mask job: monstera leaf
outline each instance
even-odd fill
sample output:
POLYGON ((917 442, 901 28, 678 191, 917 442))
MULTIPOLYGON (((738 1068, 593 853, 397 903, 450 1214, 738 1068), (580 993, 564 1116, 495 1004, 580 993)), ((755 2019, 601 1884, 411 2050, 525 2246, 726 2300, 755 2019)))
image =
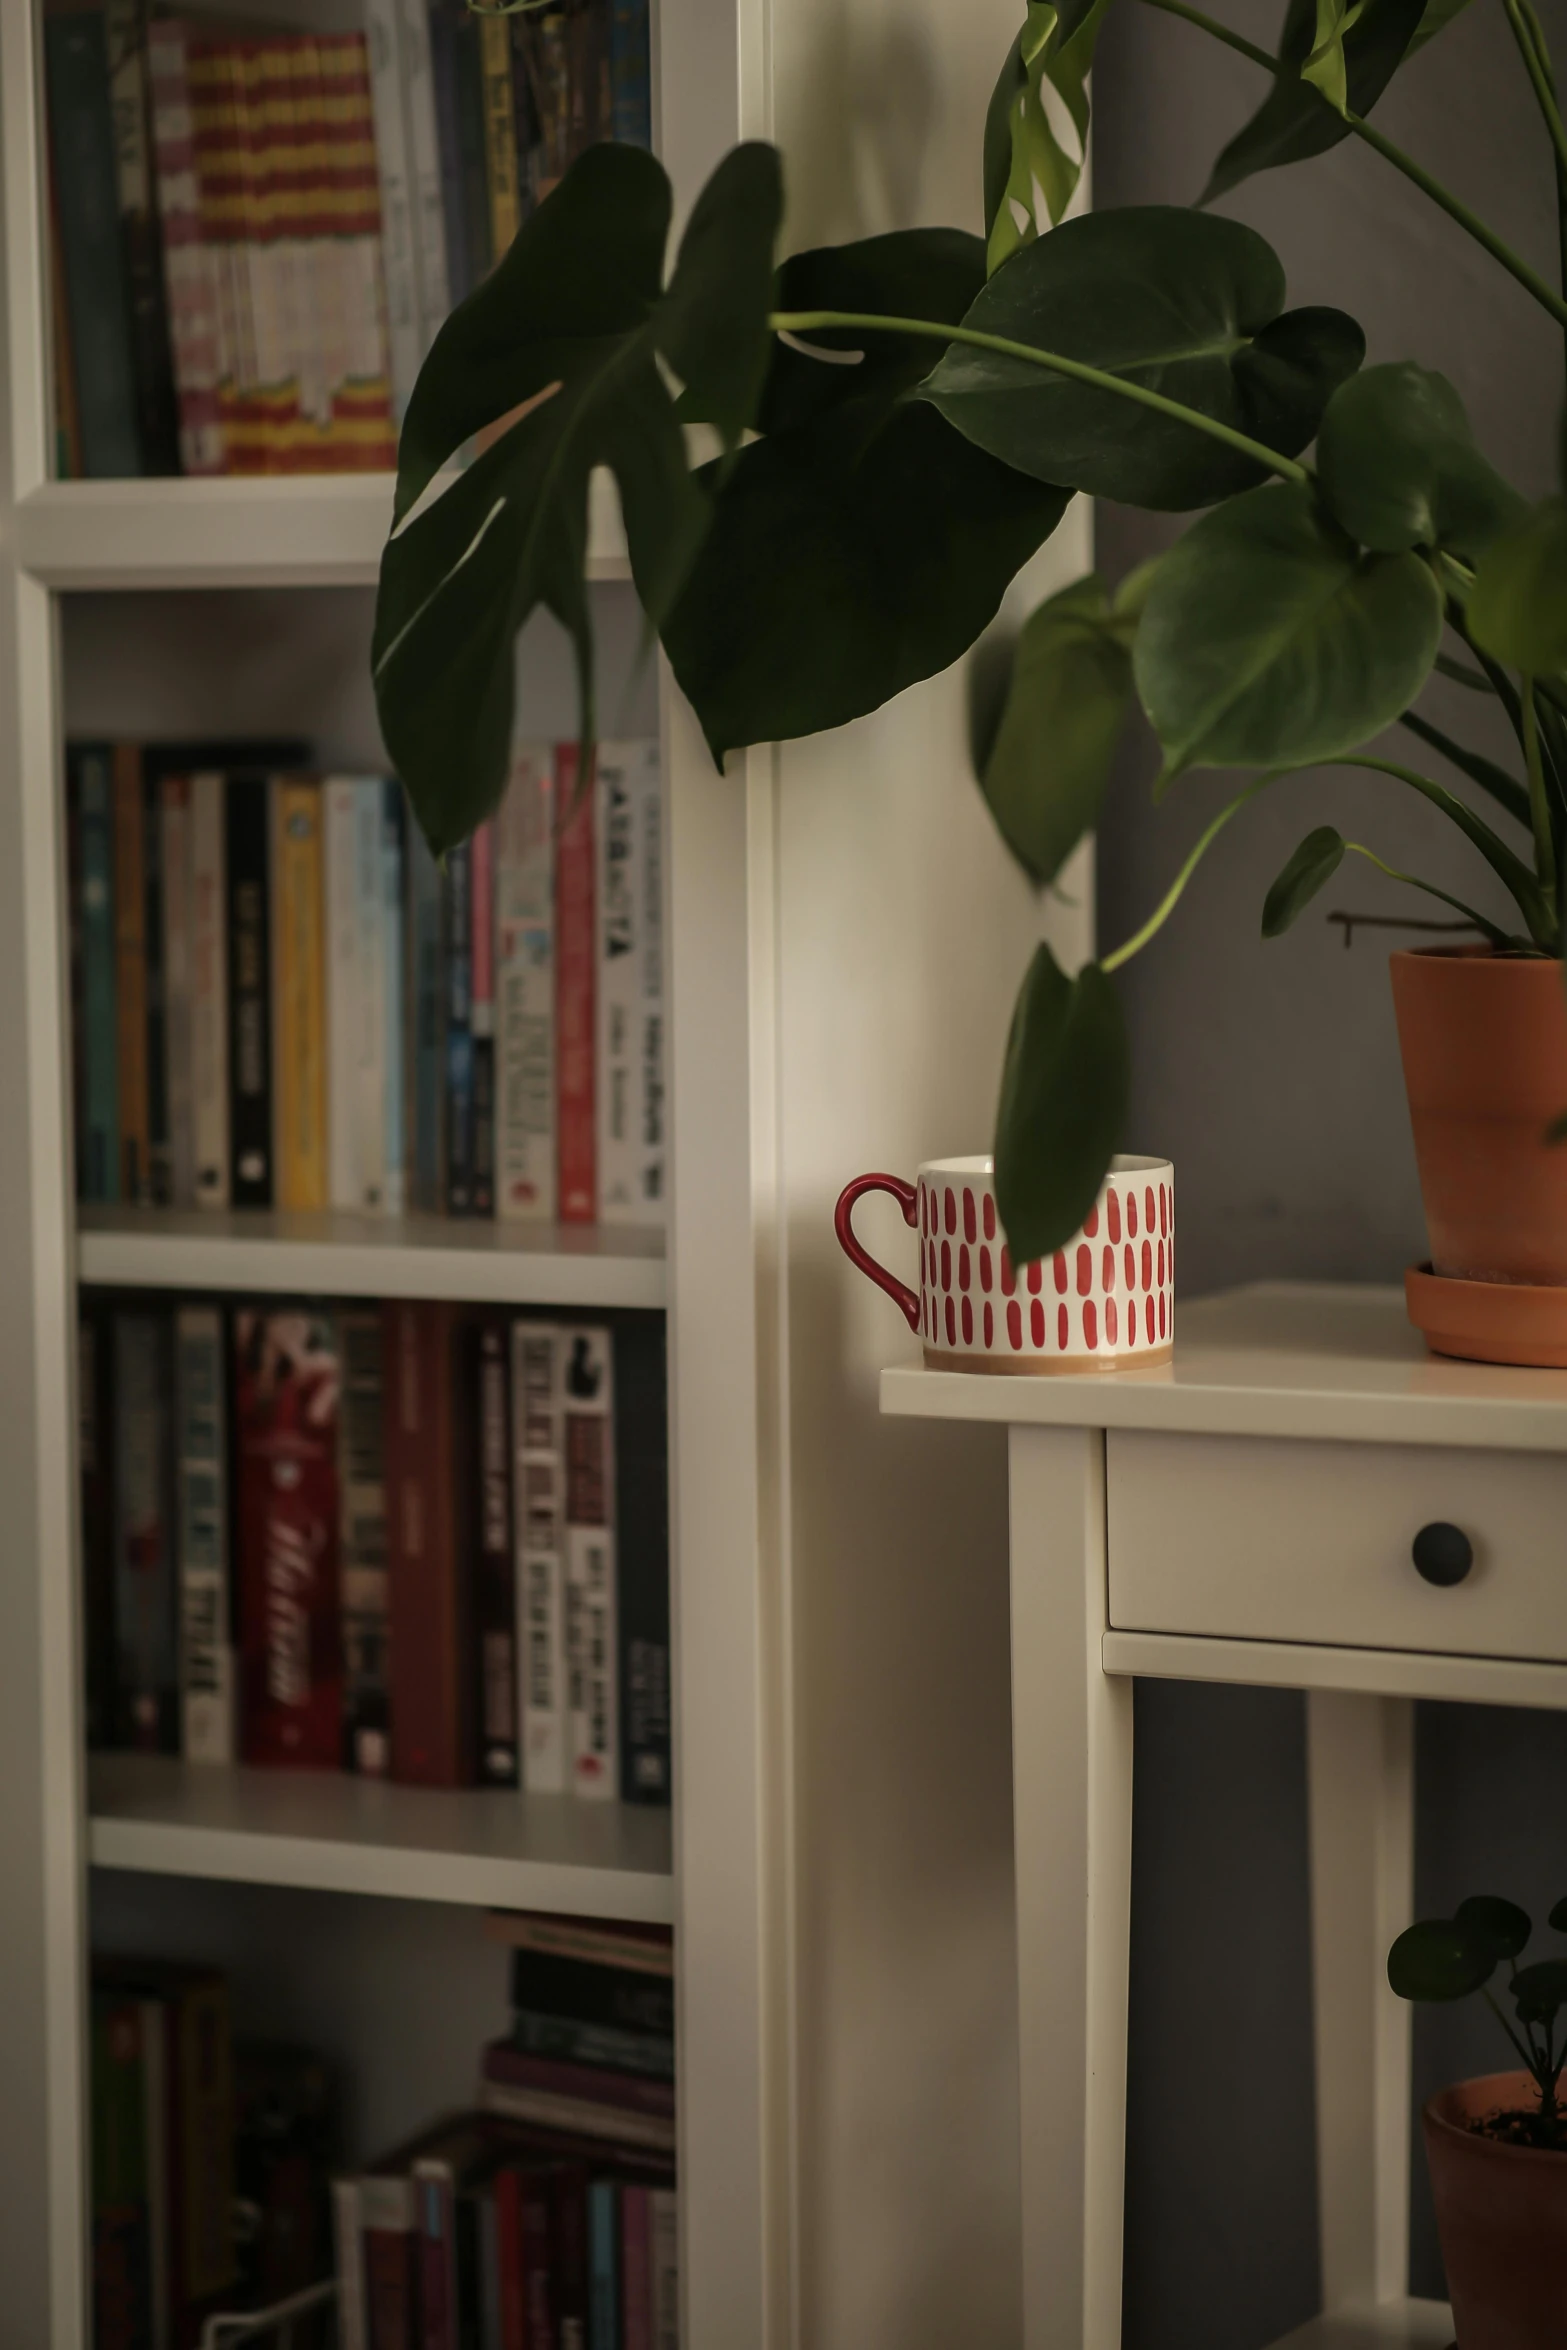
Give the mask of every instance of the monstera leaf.
POLYGON ((584 578, 589 474, 607 465, 617 477, 634 580, 655 624, 677 595, 708 525, 709 498, 691 475, 666 369, 731 448, 752 420, 767 370, 774 245, 783 199, 776 151, 755 143, 734 149, 718 167, 691 214, 667 288, 662 275, 672 196, 662 166, 639 148, 603 145, 587 151, 528 222, 490 278, 456 310, 438 336, 411 397, 400 448, 395 530, 382 561, 371 662, 384 741, 437 853, 465 838, 495 805, 504 786, 511 733, 515 634, 536 608, 553 611, 577 649, 583 736, 593 733, 592 640, 584 578), (441 466, 470 436, 520 410, 493 445, 423 510, 417 506, 441 466))
POLYGON ((1317 466, 1327 504, 1348 535, 1375 552, 1393 553, 1419 546, 1447 549, 1472 560, 1510 523, 1523 517, 1525 503, 1479 452, 1459 395, 1445 376, 1407 362, 1369 367, 1341 386, 1328 403, 1318 440, 1317 466))
MULTIPOLYGON (((963 319, 964 327, 1080 361, 1179 402, 1289 457, 1311 441, 1331 393, 1360 366, 1365 341, 1353 320, 1331 308, 1285 311, 1285 273, 1265 239, 1241 223, 1172 207, 1136 207, 1073 219, 1019 252, 987 282, 963 319)), ((1133 504, 1171 510, 1204 505, 1265 479, 1268 468, 1188 424, 1005 353, 954 343, 925 382, 924 395, 966 436, 1021 473, 1133 504)))
POLYGON ((1027 0, 1025 23, 1008 54, 991 99, 984 132, 984 183, 988 270, 993 271, 1016 250, 1062 219, 1080 180, 1089 124, 1087 81, 1099 28, 1109 0, 1027 0))
POLYGON ((1134 693, 1130 651, 1136 623, 1112 599, 1104 581, 1092 574, 1039 605, 1020 631, 1001 720, 981 771, 981 787, 1004 840, 1037 885, 1048 884, 1096 821, 1114 755, 1134 693))
POLYGON ((1364 117, 1371 111, 1420 31, 1428 0, 1366 0, 1363 7, 1342 9, 1332 0, 1289 0, 1272 90, 1251 119, 1221 153, 1200 201, 1209 203, 1255 173, 1321 155, 1350 133, 1345 111, 1364 117), (1314 78, 1303 78, 1309 61, 1314 78))
POLYGON ((1468 605, 1468 624, 1476 643, 1496 658, 1536 677, 1567 676, 1567 499, 1550 499, 1525 514, 1489 546, 1479 565, 1468 605))
MULTIPOLYGON (((911 391, 928 364, 930 344, 872 330, 807 330, 777 350, 759 408, 763 436, 741 450, 723 481, 716 466, 697 478, 715 493, 711 528, 661 633, 677 678, 696 710, 716 759, 737 745, 799 737, 850 721, 961 657, 991 619, 1015 573, 1058 524, 1068 491, 1022 478, 967 441, 911 391)), ((982 242, 949 230, 910 231, 794 257, 779 274, 779 314, 848 309, 957 322, 984 281, 982 242)))
POLYGON ((994 1150, 998 1208, 1014 1262, 1027 1264, 1054 1250, 1078 1230, 1093 1206, 1123 1131, 1129 1087, 1129 1052, 1120 1001, 1102 968, 1091 962, 1069 981, 1043 941, 1037 949, 1017 998, 1005 1058, 994 1150))

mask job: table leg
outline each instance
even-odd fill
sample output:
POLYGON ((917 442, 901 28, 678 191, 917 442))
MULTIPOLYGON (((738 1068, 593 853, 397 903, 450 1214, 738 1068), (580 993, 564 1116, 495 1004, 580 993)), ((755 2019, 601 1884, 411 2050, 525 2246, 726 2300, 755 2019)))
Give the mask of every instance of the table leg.
POLYGON ((1100 1653, 1107 1612, 1104 1439, 1098 1431, 1013 1427, 1009 1437, 1013 1747, 1020 2041, 1024 2350, 1120 2350, 1132 1790, 1132 1685, 1104 1675, 1100 1653))
POLYGON ((1413 1708, 1409 1700, 1312 1690, 1308 1695, 1308 1761, 1319 2214, 1324 2309, 1329 2311, 1406 2294, 1408 2266, 1410 2011, 1386 1983, 1385 1959, 1391 1940, 1411 1921, 1413 1889, 1413 1708))

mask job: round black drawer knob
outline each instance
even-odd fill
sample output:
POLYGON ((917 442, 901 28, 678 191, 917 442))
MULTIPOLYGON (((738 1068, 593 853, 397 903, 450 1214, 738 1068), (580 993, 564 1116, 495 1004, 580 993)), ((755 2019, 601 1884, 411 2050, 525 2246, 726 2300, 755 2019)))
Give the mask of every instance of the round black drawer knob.
POLYGON ((1448 1522, 1435 1521, 1421 1528, 1412 1543, 1412 1558, 1418 1573, 1430 1584, 1447 1587, 1460 1583, 1470 1571, 1474 1557, 1472 1542, 1462 1529, 1448 1522))

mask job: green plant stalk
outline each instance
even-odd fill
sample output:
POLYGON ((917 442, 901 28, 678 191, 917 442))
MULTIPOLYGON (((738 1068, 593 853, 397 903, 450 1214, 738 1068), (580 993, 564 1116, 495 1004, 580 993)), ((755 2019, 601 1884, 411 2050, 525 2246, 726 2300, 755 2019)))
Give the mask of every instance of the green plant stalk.
POLYGON ((1010 357, 1122 397, 1205 433, 1292 482, 1304 486, 1313 478, 1307 468, 1239 431, 1152 390, 1085 363, 1047 352, 1019 341, 933 321, 832 310, 772 313, 767 323, 775 331, 801 335, 836 329, 896 333, 971 347, 1010 357))
POLYGON ((1526 787, 1494 763, 1457 742, 1413 708, 1402 713, 1398 723, 1437 751, 1493 797, 1513 819, 1527 827, 1530 823, 1530 806, 1526 787))
POLYGON ((1148 920, 1122 945, 1101 959, 1101 969, 1107 974, 1113 973, 1140 952, 1157 934, 1174 910, 1188 882, 1209 846, 1234 815, 1276 777, 1272 772, 1255 780, 1222 809, 1207 825, 1178 871, 1170 887, 1148 920))
POLYGON ((1522 943, 1464 902, 1446 891, 1386 862, 1364 844, 1346 839, 1345 849, 1361 856, 1390 878, 1442 901, 1460 914, 1497 949, 1513 948, 1522 943))
MULTIPOLYGON (((1531 0, 1520 0, 1520 9, 1553 102, 1557 99, 1556 83, 1548 46, 1539 16, 1531 0)), ((1567 298, 1567 169, 1558 150, 1556 162, 1559 280, 1563 294, 1567 298)), ((1564 354, 1567 354, 1567 336, 1564 336, 1564 354)))
POLYGON ((1544 2091, 1540 2079, 1539 2066, 1531 2048, 1526 2048, 1514 2030, 1488 1986, 1482 1986, 1482 1994, 1526 2068, 1541 2088, 1543 2102, 1544 2091))
POLYGON ((1567 132, 1558 109, 1551 78, 1535 38, 1536 29, 1525 16, 1519 0, 1504 0, 1504 7, 1555 151, 1559 169, 1567 169, 1567 132))
MULTIPOLYGON (((1440 808, 1466 834, 1507 887, 1524 918, 1531 941, 1544 953, 1555 953, 1557 933, 1553 907, 1545 900, 1533 872, 1468 805, 1438 782, 1396 762, 1359 755, 1348 755, 1333 759, 1303 762, 1301 767, 1332 766, 1380 773, 1401 781, 1440 808)), ((1289 768, 1276 772, 1299 772, 1302 768, 1289 768)))
POLYGON ((1555 905, 1556 877, 1550 813, 1541 754, 1539 726, 1532 678, 1524 676, 1521 682, 1521 694, 1524 746, 1535 849, 1536 869, 1542 893, 1548 904, 1555 905))
MULTIPOLYGON (((1457 196, 1362 117, 1346 112, 1342 117, 1349 130, 1402 173, 1473 238, 1567 330, 1567 300, 1555 293, 1541 276, 1457 196)), ((1271 72, 1277 73, 1278 60, 1183 0, 1145 0, 1145 4, 1180 17, 1271 72)))

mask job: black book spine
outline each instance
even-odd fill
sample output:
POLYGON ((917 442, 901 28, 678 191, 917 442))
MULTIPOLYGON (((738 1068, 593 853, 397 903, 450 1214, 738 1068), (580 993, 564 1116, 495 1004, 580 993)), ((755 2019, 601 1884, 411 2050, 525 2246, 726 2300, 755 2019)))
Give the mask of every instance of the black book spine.
POLYGON ((664 1319, 660 1314, 625 1317, 616 1329, 618 1689, 620 1706, 621 1795, 627 1802, 668 1805, 672 1794, 667 1385, 664 1319))
POLYGON ((672 1977, 519 1948, 512 1952, 510 2000, 515 2011, 666 2037, 674 2032, 674 1995, 672 1977))
POLYGON ((86 1737, 89 1749, 107 1748, 114 1738, 115 1681, 114 1602, 115 1557, 115 1494, 113 1432, 112 1324, 107 1312, 94 1303, 83 1303, 78 1317, 78 1387, 86 1737))
POLYGON ((506 1327, 485 1321, 464 1333, 470 1353, 469 1388, 472 1409, 468 1424, 473 1452, 475 1515, 474 1563, 477 1631, 476 1656, 478 1677, 476 1718, 480 1725, 480 1775, 482 1784, 517 1786, 519 1766, 514 1557, 511 1533, 508 1349, 506 1327))
POLYGON ((146 985, 148 1136, 148 1169, 152 1204, 167 1207, 172 1201, 172 1164, 169 1103, 163 908, 162 803, 161 779, 143 768, 143 832, 144 946, 146 985))
POLYGON ((452 850, 447 857, 443 882, 446 1009, 446 1208, 452 1216, 466 1216, 473 1211, 473 1042, 471 1024, 470 854, 466 843, 452 850))
POLYGON ((178 419, 160 229, 155 196, 152 131, 147 73, 147 0, 110 0, 105 10, 111 112, 113 121, 121 240, 129 314, 130 353, 144 472, 153 475, 179 475, 178 419))
POLYGON ((231 1111, 231 1198, 235 1206, 271 1207, 274 1194, 272 1123, 269 862, 269 792, 266 779, 253 773, 229 776, 226 797, 231 1111))

